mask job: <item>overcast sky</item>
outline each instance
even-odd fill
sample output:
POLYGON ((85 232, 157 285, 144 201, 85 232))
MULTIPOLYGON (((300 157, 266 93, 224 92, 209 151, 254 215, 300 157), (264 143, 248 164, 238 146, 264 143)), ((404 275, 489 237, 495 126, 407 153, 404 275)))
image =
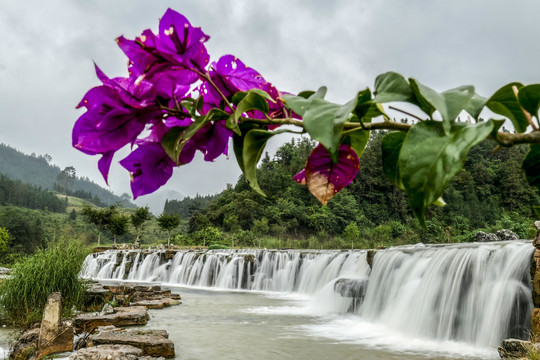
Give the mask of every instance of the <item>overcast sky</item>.
MULTIPOLYGON (((75 166, 77 173, 105 186, 97 168, 97 157, 85 155, 71 148, 71 128, 83 111, 74 108, 88 89, 99 84, 93 69, 93 60, 111 77, 126 75, 126 59, 113 40, 121 34, 131 39, 147 28, 156 29, 159 18, 169 6, 184 14, 194 26, 200 26, 211 38, 206 45, 213 60, 225 54, 233 54, 258 71, 279 89, 294 92, 328 86, 328 99, 345 103, 360 89, 371 87, 376 76, 391 69, 441 91, 464 84, 474 84, 481 95, 487 96, 508 82, 540 83, 540 28, 538 24, 540 1, 464 0, 443 1, 387 0, 374 1, 286 0, 184 0, 180 1, 136 0, 47 0, 0 0, 0 141, 27 153, 50 154, 58 167, 75 166)), ((239 172, 235 159, 223 157, 213 163, 206 163, 199 157, 194 163, 176 170, 166 187, 185 195, 216 193, 237 180, 239 172)), ((119 164, 113 164, 110 177, 110 188, 118 194, 129 191, 129 175, 119 164)), ((269 148, 275 149, 278 143, 274 142, 269 148)))

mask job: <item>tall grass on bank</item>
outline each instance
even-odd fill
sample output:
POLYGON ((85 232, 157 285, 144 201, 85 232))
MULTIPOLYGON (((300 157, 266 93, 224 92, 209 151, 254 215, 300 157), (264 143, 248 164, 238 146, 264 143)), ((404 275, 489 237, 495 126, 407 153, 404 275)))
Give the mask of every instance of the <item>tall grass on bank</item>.
POLYGON ((41 319, 48 296, 53 292, 62 292, 63 315, 69 315, 74 307, 81 305, 84 295, 84 285, 78 276, 87 251, 83 244, 77 241, 60 240, 50 244, 47 248, 38 250, 32 255, 18 261, 14 266, 10 277, 3 282, 0 287, 0 302, 5 320, 8 324, 25 327, 41 319))

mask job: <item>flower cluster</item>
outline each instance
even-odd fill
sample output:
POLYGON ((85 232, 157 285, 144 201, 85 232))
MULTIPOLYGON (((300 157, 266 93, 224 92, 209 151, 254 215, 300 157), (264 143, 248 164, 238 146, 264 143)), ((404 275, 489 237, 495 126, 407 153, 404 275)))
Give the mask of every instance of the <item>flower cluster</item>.
POLYGON ((132 41, 120 36, 116 42, 129 59, 128 72, 129 76, 110 79, 96 65, 96 74, 102 85, 93 88, 86 93, 78 107, 86 107, 86 112, 76 121, 72 135, 73 146, 86 154, 102 156, 97 165, 106 182, 114 153, 129 144, 134 150, 119 163, 131 173, 131 186, 134 198, 155 191, 169 180, 175 167, 192 161, 196 151, 202 152, 206 161, 212 161, 222 154, 227 154, 229 141, 232 131, 224 119, 208 121, 186 140, 177 159, 170 158, 161 144, 163 137, 173 128, 187 129, 200 117, 204 116, 213 108, 220 108, 223 112, 231 114, 235 111, 230 99, 234 94, 255 89, 263 90, 272 97, 268 101, 269 113, 252 110, 247 113, 250 118, 264 119, 282 116, 284 109, 280 93, 257 72, 232 55, 225 55, 212 64, 205 45, 209 38, 200 28, 192 26, 184 16, 168 8, 160 21, 158 34, 146 30, 132 41), (186 104, 202 104, 194 110, 186 104))

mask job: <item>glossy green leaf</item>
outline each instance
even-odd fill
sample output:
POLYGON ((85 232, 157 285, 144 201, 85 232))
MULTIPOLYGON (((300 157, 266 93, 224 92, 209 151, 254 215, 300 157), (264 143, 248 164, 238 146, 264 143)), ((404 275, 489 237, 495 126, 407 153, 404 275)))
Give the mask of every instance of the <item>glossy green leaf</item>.
POLYGON ((531 144, 529 147, 529 151, 523 161, 522 166, 523 171, 524 169, 526 179, 529 185, 533 186, 540 190, 540 144, 531 144))
POLYGON ((256 94, 274 103, 275 103, 275 100, 266 92, 260 89, 251 89, 251 90, 244 92, 238 92, 233 95, 231 100, 233 104, 238 104, 249 94, 256 94))
POLYGON ((238 103, 234 114, 234 118, 236 123, 240 117, 245 113, 249 111, 257 110, 265 114, 267 114, 269 110, 269 106, 266 98, 255 92, 248 92, 246 96, 238 103))
POLYGON ((312 139, 321 143, 328 151, 333 162, 337 164, 338 156, 338 150, 344 124, 355 107, 357 99, 356 98, 343 105, 336 104, 317 98, 312 100, 308 108, 303 117, 304 129, 308 132, 312 139))
POLYGON ((520 103, 526 111, 528 111, 532 116, 536 116, 538 119, 538 113, 540 106, 540 84, 534 84, 532 85, 525 86, 519 89, 518 98, 520 103))
POLYGON ((473 86, 462 86, 439 93, 432 89, 420 83, 414 79, 410 79, 411 86, 421 109, 431 117, 436 110, 438 110, 443 120, 443 130, 448 134, 452 125, 462 110, 467 110, 471 115, 479 113, 483 107, 484 103, 479 96, 475 94, 473 86))
POLYGON ((287 132, 288 130, 269 131, 260 129, 254 129, 247 132, 243 140, 242 158, 243 160, 243 172, 248 182, 254 191, 264 196, 265 196, 264 192, 259 187, 257 179, 257 164, 264 150, 266 143, 271 137, 280 133, 287 132))
POLYGON ((286 106, 300 116, 303 117, 309 106, 313 100, 318 99, 323 99, 327 92, 327 88, 323 86, 313 93, 306 98, 304 96, 308 95, 311 92, 301 92, 302 96, 299 95, 297 96, 285 94, 283 97, 285 101, 286 106))
POLYGON ((368 88, 359 92, 357 98, 357 102, 354 110, 354 114, 356 115, 357 119, 361 119, 362 122, 370 122, 374 118, 385 114, 381 104, 375 103, 372 100, 372 96, 371 92, 368 88))
POLYGON ((231 115, 227 118, 226 123, 226 127, 234 132, 235 134, 240 135, 241 135, 241 131, 239 126, 238 123, 237 119, 235 119, 234 115, 231 115))
POLYGON ((347 144, 353 148, 359 158, 360 158, 364 151, 366 147, 370 137, 370 131, 360 129, 353 132, 347 134, 343 142, 343 143, 347 144))
POLYGON ((500 89, 493 95, 489 98, 486 104, 487 107, 494 112, 510 119, 518 133, 523 133, 529 125, 527 118, 521 106, 515 93, 514 89, 520 90, 523 86, 522 83, 511 83, 506 85, 500 89))
POLYGON ((405 132, 390 132, 383 137, 382 144, 382 153, 383 171, 388 178, 392 181, 395 186, 403 190, 405 189, 400 179, 400 175, 398 163, 399 156, 401 149, 403 143, 407 135, 405 132))
POLYGON ((221 120, 227 119, 229 115, 221 109, 213 108, 204 116, 198 118, 190 125, 186 127, 173 127, 163 136, 161 144, 167 154, 174 162, 178 164, 178 159, 183 148, 188 140, 210 121, 221 120))
POLYGON ((470 148, 487 137, 493 129, 493 123, 489 121, 476 124, 462 123, 454 123, 446 134, 441 123, 434 121, 425 121, 417 124, 410 129, 402 145, 398 162, 400 180, 408 195, 410 204, 415 214, 422 224, 425 224, 424 216, 426 208, 440 198, 450 181, 465 164, 466 157, 470 148))
POLYGON ((400 102, 405 102, 416 103, 416 99, 409 83, 402 75, 394 72, 388 72, 377 76, 375 83, 374 97, 373 102, 377 103, 400 102))

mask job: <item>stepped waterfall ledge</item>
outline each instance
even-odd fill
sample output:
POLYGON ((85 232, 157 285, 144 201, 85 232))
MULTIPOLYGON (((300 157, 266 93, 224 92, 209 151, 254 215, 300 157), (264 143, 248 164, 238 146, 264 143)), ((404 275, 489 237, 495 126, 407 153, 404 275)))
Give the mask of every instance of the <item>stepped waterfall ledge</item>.
POLYGON ((408 337, 442 342, 454 341, 481 348, 494 348, 507 338, 527 339, 529 335, 533 302, 530 270, 534 248, 529 241, 513 241, 509 242, 439 245, 415 245, 378 250, 368 265, 368 251, 224 250, 196 251, 151 251, 137 250, 119 251, 113 250, 92 254, 85 259, 82 277, 105 280, 144 282, 158 282, 165 285, 244 291, 275 292, 301 296, 309 299, 309 308, 316 314, 324 313, 344 316, 402 333, 408 337))

